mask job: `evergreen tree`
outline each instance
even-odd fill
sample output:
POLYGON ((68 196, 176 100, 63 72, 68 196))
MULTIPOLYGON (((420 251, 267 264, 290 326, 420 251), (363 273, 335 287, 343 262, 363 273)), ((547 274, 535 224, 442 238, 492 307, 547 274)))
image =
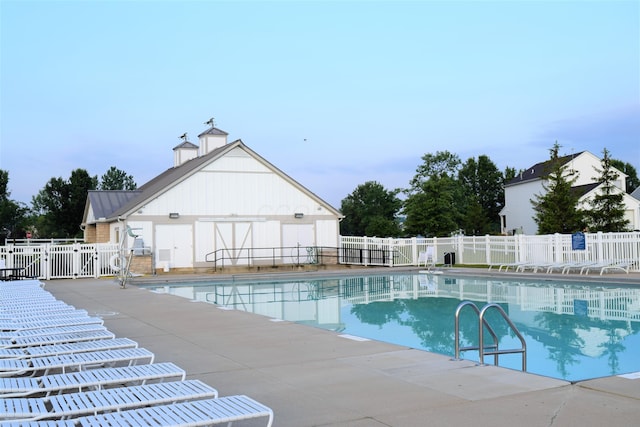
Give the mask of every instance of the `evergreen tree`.
POLYGON ((613 169, 612 160, 609 155, 609 151, 605 148, 603 151, 603 157, 601 160, 601 168, 594 168, 601 175, 593 180, 600 183, 599 191, 590 202, 591 209, 586 211, 586 215, 589 231, 616 232, 627 231, 629 224, 629 220, 625 218, 624 193, 614 184, 620 175, 613 169))
POLYGON ((398 190, 388 191, 380 184, 373 180, 359 186, 341 202, 341 212, 345 217, 340 224, 341 235, 350 236, 377 236, 382 237, 399 236, 401 232, 397 218, 397 214, 401 207, 402 202, 397 198, 398 190))
POLYGON ((550 151, 550 160, 545 163, 545 171, 543 187, 546 193, 535 197, 531 202, 535 211, 535 221, 538 226, 538 234, 571 233, 583 229, 583 212, 578 208, 579 194, 571 189, 578 178, 575 171, 569 169, 564 160, 559 157, 560 145, 556 142, 550 151))
POLYGON ((135 190, 137 187, 132 175, 128 175, 123 171, 119 169, 112 165, 109 170, 101 177, 100 183, 98 188, 101 190, 135 190))

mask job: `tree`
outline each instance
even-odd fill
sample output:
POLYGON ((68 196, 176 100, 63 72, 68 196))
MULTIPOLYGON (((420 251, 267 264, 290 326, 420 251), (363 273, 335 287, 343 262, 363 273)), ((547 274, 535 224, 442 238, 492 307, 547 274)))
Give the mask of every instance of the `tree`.
POLYGON ((499 214, 504 204, 503 176, 493 162, 485 155, 480 155, 477 161, 473 158, 469 158, 461 168, 458 175, 465 199, 464 217, 462 227, 467 235, 483 235, 491 232, 496 233, 500 231, 500 221, 499 214))
POLYGON ((28 226, 28 217, 29 209, 25 204, 11 200, 8 189, 9 177, 8 171, 0 170, 0 244, 4 244, 6 239, 12 237, 17 238, 21 238, 25 236, 28 226))
POLYGON ((640 180, 638 177, 636 169, 630 164, 621 160, 611 159, 611 166, 612 166, 627 175, 626 180, 626 192, 631 193, 640 186, 640 180))
POLYGON ((82 233, 79 227, 83 217, 88 191, 96 189, 98 181, 97 176, 91 177, 85 169, 75 169, 71 174, 68 182, 60 178, 52 178, 38 194, 33 197, 32 205, 35 212, 38 216, 37 221, 38 235, 50 237, 80 237, 82 233))
POLYGON ((583 212, 578 208, 579 194, 571 189, 578 178, 575 171, 569 169, 564 160, 559 155, 560 145, 556 142, 550 151, 550 160, 545 163, 545 171, 543 187, 546 193, 542 195, 536 195, 535 199, 531 201, 535 211, 535 221, 538 226, 538 234, 571 233, 583 229, 583 212))
POLYGON ((341 211, 345 216, 340 225, 341 235, 364 236, 380 236, 384 237, 400 235, 400 227, 396 217, 402 203, 397 197, 399 190, 387 191, 380 183, 373 181, 369 181, 359 186, 341 202, 341 211))
POLYGON ((408 195, 404 204, 403 211, 407 217, 404 226, 406 234, 414 235, 435 236, 447 236, 459 230, 461 222, 464 196, 457 178, 461 161, 458 156, 447 151, 435 153, 435 155, 427 154, 422 157, 423 163, 416 169, 416 174, 410 183, 411 188, 404 192, 408 195))
POLYGON ((119 169, 112 165, 109 170, 101 177, 100 183, 98 188, 101 190, 135 190, 137 187, 132 175, 128 175, 123 171, 119 169))
POLYGON ((629 220, 625 218, 624 193, 614 184, 620 175, 613 170, 612 160, 609 156, 609 151, 605 148, 603 151, 603 157, 601 160, 601 168, 594 168, 601 175, 593 180, 600 183, 599 192, 590 201, 590 205, 591 209, 586 211, 586 215, 588 226, 591 231, 614 232, 627 231, 629 224, 629 220))

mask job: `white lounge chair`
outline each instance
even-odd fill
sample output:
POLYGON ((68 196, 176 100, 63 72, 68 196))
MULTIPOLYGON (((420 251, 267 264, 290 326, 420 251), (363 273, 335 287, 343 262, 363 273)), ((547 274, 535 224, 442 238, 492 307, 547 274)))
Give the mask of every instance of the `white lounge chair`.
POLYGON ((0 312, 0 322, 6 322, 10 321, 19 322, 29 322, 47 319, 45 320, 67 317, 88 317, 89 315, 86 310, 78 309, 71 309, 63 311, 44 312, 42 311, 29 312, 21 311, 23 312, 3 313, 0 312))
POLYGON ((168 405, 158 405, 140 409, 120 411, 91 416, 77 418, 76 422, 83 427, 96 426, 126 426, 149 427, 165 426, 169 425, 173 427, 192 426, 206 426, 215 424, 228 423, 262 417, 268 417, 267 427, 271 427, 273 423, 273 411, 268 407, 244 395, 220 397, 216 399, 199 400, 168 405))
POLYGON ((92 328, 63 333, 56 333, 48 335, 22 336, 16 337, 9 339, 0 340, 0 348, 5 349, 12 349, 35 346, 48 345, 107 339, 114 339, 115 335, 103 326, 98 329, 92 328))
POLYGON ((4 303, 0 304, 0 313, 6 314, 32 313, 46 310, 47 312, 70 311, 75 310, 75 307, 58 300, 54 300, 52 301, 48 301, 40 304, 34 301, 27 303, 12 306, 4 303))
POLYGON ((77 423, 73 420, 40 420, 38 421, 31 421, 9 422, 1 422, 2 427, 75 427, 77 423))
POLYGON ((89 414, 98 414, 105 411, 119 411, 153 405, 168 404, 192 400, 218 398, 218 391, 199 380, 187 380, 183 381, 167 382, 142 385, 54 395, 44 398, 16 398, 0 400, 0 419, 14 421, 28 421, 52 418, 56 419, 71 418, 89 414))
POLYGON ((107 388, 118 385, 138 385, 150 382, 161 382, 165 380, 175 380, 184 381, 186 377, 186 371, 172 363, 167 362, 161 363, 146 364, 109 368, 97 368, 84 371, 61 374, 55 374, 38 377, 0 378, 0 398, 24 397, 36 394, 43 394, 47 395, 68 392, 107 388))
POLYGON ((131 348, 126 349, 99 351, 68 354, 54 356, 36 357, 29 359, 0 359, 0 377, 13 377, 27 375, 33 376, 46 375, 56 372, 79 371, 87 369, 109 366, 124 365, 130 366, 140 363, 153 363, 154 358, 154 354, 143 348, 131 348))
POLYGON ((20 320, 0 321, 0 331, 4 332, 34 330, 45 330, 51 328, 55 328, 63 326, 78 325, 85 325, 94 324, 103 325, 104 323, 103 319, 97 317, 81 316, 61 316, 63 317, 46 318, 38 319, 31 321, 28 320, 24 321, 20 320))
POLYGON ((116 349, 133 348, 138 346, 137 342, 126 338, 115 338, 113 339, 97 340, 72 343, 64 343, 49 345, 41 345, 28 347, 4 349, 0 348, 0 360, 5 358, 22 359, 28 359, 34 357, 42 357, 85 352, 90 351, 112 350, 116 349))
POLYGON ((490 264, 489 269, 490 271, 493 267, 497 266, 498 268, 498 272, 504 271, 506 272, 510 269, 508 268, 513 268, 515 272, 518 267, 529 264, 530 263, 522 262, 505 262, 507 263, 494 264, 490 264))
POLYGON ((95 323, 90 324, 61 326, 42 329, 29 329, 18 331, 12 331, 0 332, 0 342, 3 340, 12 341, 20 338, 67 334, 71 333, 104 330, 106 329, 104 325, 95 323))
POLYGON ((628 261, 606 261, 602 262, 599 262, 586 266, 581 269, 580 274, 588 275, 590 270, 600 270, 600 275, 603 275, 604 272, 611 270, 620 270, 628 274, 632 263, 628 261))

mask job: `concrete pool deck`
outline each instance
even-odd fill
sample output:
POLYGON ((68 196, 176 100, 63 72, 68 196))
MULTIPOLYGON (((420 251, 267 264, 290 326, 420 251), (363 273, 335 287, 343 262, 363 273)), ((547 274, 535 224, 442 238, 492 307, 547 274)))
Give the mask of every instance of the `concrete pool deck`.
MULTIPOLYGON (((609 377, 571 384, 567 382, 491 366, 478 366, 470 361, 453 361, 450 357, 374 341, 360 341, 342 337, 337 333, 239 311, 221 309, 214 305, 196 302, 170 295, 154 293, 133 284, 122 290, 112 279, 47 280, 45 288, 59 299, 103 318, 107 328, 118 336, 132 339, 156 354, 156 362, 171 361, 186 370, 189 378, 201 380, 218 389, 221 395, 246 394, 272 408, 275 414, 274 427, 341 426, 349 427, 470 425, 479 426, 631 426, 640 423, 640 379, 609 377)), ((607 274, 605 279, 640 285, 640 274, 607 274)), ((164 275, 152 280, 181 281, 197 277, 164 275)), ((264 426, 264 419, 236 425, 264 426)), ((218 280, 224 277, 217 275, 208 278, 218 280)))

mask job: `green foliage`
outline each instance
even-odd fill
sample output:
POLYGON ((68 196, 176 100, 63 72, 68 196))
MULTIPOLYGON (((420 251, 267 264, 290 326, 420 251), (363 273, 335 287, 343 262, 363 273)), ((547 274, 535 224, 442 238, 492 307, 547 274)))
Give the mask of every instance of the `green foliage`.
POLYGON ((10 193, 8 189, 9 176, 8 171, 0 170, 0 244, 5 244, 5 239, 12 238, 20 238, 24 237, 29 226, 29 220, 28 216, 29 210, 23 203, 17 202, 10 199, 10 193))
POLYGON ((536 195, 535 199, 531 201, 535 211, 535 221, 538 226, 538 234, 570 233, 584 229, 583 213, 578 207, 580 195, 571 189, 578 178, 575 171, 569 169, 559 156, 560 145, 556 142, 550 151, 550 160, 545 163, 545 173, 543 187, 547 192, 543 195, 536 195))
POLYGON ((640 180, 638 177, 636 169, 630 164, 621 160, 611 159, 610 162, 611 166, 619 170, 628 176, 626 178, 626 192, 631 193, 640 186, 640 180))
POLYGON ((82 237, 80 226, 84 212, 88 191, 96 189, 98 181, 97 176, 91 177, 85 169, 77 169, 72 172, 68 181, 61 178, 52 178, 38 194, 32 200, 33 209, 38 215, 36 222, 39 236, 51 237, 82 237))
POLYGON ((135 190, 137 187, 132 175, 128 175, 123 171, 119 169, 112 165, 109 170, 101 177, 100 182, 98 189, 103 190, 135 190))
POLYGON ((458 156, 447 151, 422 156, 423 164, 417 168, 416 174, 410 182, 411 188, 406 190, 407 196, 403 211, 406 215, 405 234, 444 237, 462 230, 469 235, 476 235, 499 232, 500 228, 499 212, 504 205, 503 175, 486 155, 480 155, 477 160, 471 157, 462 165, 458 156))
POLYGON ((463 220, 462 227, 467 235, 482 235, 490 233, 496 233, 500 231, 500 221, 499 214, 504 205, 503 175, 487 155, 480 155, 477 161, 473 158, 469 158, 459 171, 458 177, 463 193, 463 220))
POLYGON ((422 157, 423 163, 416 169, 416 174, 410 182, 411 187, 405 191, 407 195, 403 209, 406 219, 404 226, 404 230, 407 235, 421 235, 429 237, 436 236, 447 236, 456 231, 460 228, 462 192, 457 182, 457 177, 461 162, 458 156, 447 151, 440 151, 433 154, 426 154, 422 157))
POLYGON ((400 235, 400 228, 396 217, 402 203, 397 197, 398 190, 388 191, 380 184, 373 180, 359 186, 341 202, 341 212, 345 217, 340 224, 341 235, 393 237, 400 235))
POLYGON ((409 235, 422 235, 428 237, 441 237, 448 236, 459 230, 461 217, 460 205, 461 197, 460 187, 455 179, 443 173, 442 177, 435 175, 422 183, 421 191, 417 192, 408 196, 405 202, 404 211, 406 215, 405 232, 409 235))
POLYGON ((601 168, 594 168, 600 175, 595 181, 601 183, 600 190, 590 201, 591 209, 586 211, 586 215, 588 226, 590 231, 614 232, 627 231, 629 224, 629 220, 625 218, 624 193, 614 184, 620 175, 613 168, 612 160, 609 156, 609 151, 605 148, 603 151, 603 156, 601 160, 601 168))

